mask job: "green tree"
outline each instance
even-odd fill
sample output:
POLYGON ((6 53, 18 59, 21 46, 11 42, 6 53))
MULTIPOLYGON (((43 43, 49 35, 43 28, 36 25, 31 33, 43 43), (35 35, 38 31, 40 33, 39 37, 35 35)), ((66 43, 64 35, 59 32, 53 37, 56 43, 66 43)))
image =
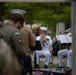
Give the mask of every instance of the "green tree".
POLYGON ((18 3, 20 2, 14 3, 8 2, 7 4, 6 2, 4 6, 6 7, 5 11, 5 15, 1 17, 4 19, 9 18, 10 14, 10 12, 9 14, 10 10, 15 9, 22 9, 26 11, 25 18, 26 16, 26 23, 31 24, 32 24, 34 20, 38 20, 36 21, 40 23, 44 26, 47 26, 50 30, 51 28, 51 31, 55 33, 56 27, 56 23, 61 22, 65 22, 67 28, 68 24, 69 26, 70 19, 71 5, 72 4, 66 3, 32 3, 34 2, 30 3, 18 3))

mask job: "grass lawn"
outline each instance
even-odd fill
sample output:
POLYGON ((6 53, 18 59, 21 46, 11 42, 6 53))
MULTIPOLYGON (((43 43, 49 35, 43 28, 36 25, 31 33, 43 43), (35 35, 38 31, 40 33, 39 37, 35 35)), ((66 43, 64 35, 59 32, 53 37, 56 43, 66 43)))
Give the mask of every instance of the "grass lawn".
MULTIPOLYGON (((54 68, 58 67, 58 64, 49 64, 49 68, 54 68)), ((40 67, 43 68, 44 66, 44 61, 40 61, 40 67)), ((32 67, 34 67, 34 61, 32 61, 32 67)))

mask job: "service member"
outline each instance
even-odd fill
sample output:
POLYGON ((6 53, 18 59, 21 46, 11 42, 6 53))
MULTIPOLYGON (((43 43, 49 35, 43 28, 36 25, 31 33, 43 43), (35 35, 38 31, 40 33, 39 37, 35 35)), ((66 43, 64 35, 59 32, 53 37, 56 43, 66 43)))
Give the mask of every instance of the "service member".
MULTIPOLYGON (((24 67, 30 75, 32 75, 32 66, 30 53, 31 55, 32 51, 30 48, 30 46, 34 47, 35 45, 35 35, 30 28, 29 28, 25 26, 20 29, 20 30, 22 34, 22 37, 21 35, 23 43, 25 48, 26 48, 26 52, 25 50, 26 54, 26 57, 23 58, 24 63, 24 67)), ((25 75, 25 73, 23 74, 25 75)))
MULTIPOLYGON (((72 49, 71 49, 71 44, 69 45, 69 48, 66 49, 63 49, 58 51, 58 59, 59 59, 59 68, 61 68, 64 67, 62 60, 63 61, 63 58, 64 56, 67 56, 67 67, 69 67, 72 68, 72 64, 69 63, 72 63, 71 59, 72 60, 72 49), (70 58, 70 61, 69 58, 70 58), (71 58, 70 57, 71 57, 71 58)), ((71 36, 71 33, 68 33, 69 36, 71 36)))
POLYGON ((51 53, 52 43, 52 38, 51 40, 50 36, 47 35, 47 30, 49 30, 45 27, 40 27, 41 32, 40 30, 40 36, 38 36, 37 35, 36 40, 39 40, 41 42, 42 50, 36 50, 36 67, 39 67, 39 56, 43 56, 41 55, 45 56, 44 68, 48 68, 49 62, 50 64, 50 59, 52 55, 51 53))
MULTIPOLYGON (((21 34, 19 30, 23 25, 23 24, 25 20, 22 14, 20 14, 20 13, 24 13, 18 10, 16 14, 13 10, 12 13, 14 13, 11 17, 11 19, 8 25, 3 26, 0 31, 0 33, 2 36, 4 40, 5 41, 9 44, 12 49, 13 63, 11 66, 12 66, 12 70, 11 74, 7 73, 7 71, 5 71, 5 75, 19 75, 18 71, 19 73, 20 70, 18 69, 22 67, 19 67, 19 62, 22 58, 23 57, 25 56, 25 48, 24 48, 22 43, 21 34), (19 15, 18 13, 19 12, 19 15), (19 61, 18 62, 18 60, 19 60, 19 61), (17 65, 18 65, 18 66, 17 67, 17 65)), ((21 62, 20 61, 20 63, 21 63, 21 62)), ((8 69, 8 68, 7 67, 7 69, 8 69)))

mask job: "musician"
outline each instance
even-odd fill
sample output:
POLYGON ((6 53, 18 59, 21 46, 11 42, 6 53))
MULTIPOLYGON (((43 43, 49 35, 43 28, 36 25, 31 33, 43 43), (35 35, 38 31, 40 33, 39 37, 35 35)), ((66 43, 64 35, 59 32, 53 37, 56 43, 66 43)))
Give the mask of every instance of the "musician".
POLYGON ((67 68, 68 66, 71 70, 72 68, 72 60, 73 62, 72 57, 72 50, 71 48, 68 52, 67 57, 67 68))
POLYGON ((41 55, 45 56, 44 68, 48 68, 48 66, 50 62, 51 55, 52 55, 50 51, 52 46, 52 38, 51 40, 50 36, 47 35, 47 32, 48 28, 44 27, 40 27, 40 36, 37 36, 36 40, 39 40, 41 44, 42 48, 42 50, 36 50, 36 66, 37 68, 40 67, 39 64, 39 56, 43 56, 41 55))
POLYGON ((53 37, 52 41, 53 39, 53 46, 52 44, 53 49, 52 54, 53 56, 57 56, 57 54, 59 50, 59 44, 56 38, 57 37, 53 37))
MULTIPOLYGON (((72 54, 71 43, 69 46, 69 50, 67 47, 67 49, 59 50, 58 53, 59 64, 59 68, 65 67, 64 66, 62 61, 64 56, 67 56, 67 68, 73 69, 72 68, 72 54)), ((68 33, 69 36, 71 36, 71 33, 68 33)))

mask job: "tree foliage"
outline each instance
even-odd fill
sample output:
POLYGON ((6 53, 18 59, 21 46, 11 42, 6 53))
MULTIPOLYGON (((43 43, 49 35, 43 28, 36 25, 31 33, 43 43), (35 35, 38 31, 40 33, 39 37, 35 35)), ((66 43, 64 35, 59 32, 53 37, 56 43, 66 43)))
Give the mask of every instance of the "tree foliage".
POLYGON ((15 9, 22 9, 26 11, 26 14, 24 15, 26 19, 26 23, 31 24, 33 24, 35 19, 36 20, 38 21, 36 22, 40 22, 43 26, 48 26, 50 30, 51 28, 52 32, 55 32, 56 28, 56 23, 61 22, 65 22, 67 28, 68 24, 69 26, 70 18, 71 8, 71 4, 67 3, 32 3, 34 2, 30 3, 18 3, 20 2, 14 3, 8 2, 3 5, 6 7, 5 12, 7 14, 3 14, 5 15, 1 17, 4 19, 9 18, 10 14, 10 12, 9 14, 10 10, 15 9))

